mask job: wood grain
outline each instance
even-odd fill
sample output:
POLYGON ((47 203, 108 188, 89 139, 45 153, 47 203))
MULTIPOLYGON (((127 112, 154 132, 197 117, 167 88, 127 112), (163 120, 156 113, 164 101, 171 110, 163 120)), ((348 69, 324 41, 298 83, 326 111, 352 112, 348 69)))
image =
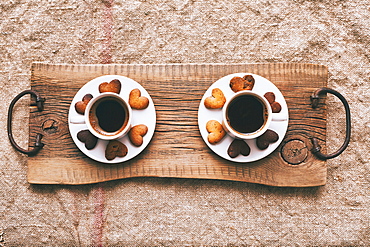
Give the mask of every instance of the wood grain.
POLYGON ((258 183, 275 186, 290 186, 299 187, 324 185, 326 181, 326 162, 315 158, 309 151, 305 160, 297 165, 291 165, 281 158, 281 148, 286 142, 297 139, 303 141, 310 150, 312 145, 308 139, 314 136, 320 140, 320 144, 325 148, 326 134, 326 105, 323 99, 318 109, 313 110, 310 106, 310 96, 316 89, 327 85, 327 67, 320 65, 306 64, 147 64, 129 65, 125 64, 97 65, 57 65, 34 63, 31 70, 31 88, 46 98, 44 112, 37 112, 31 107, 30 114, 30 143, 33 144, 36 133, 42 133, 45 146, 36 156, 28 158, 28 182, 39 184, 85 184, 132 177, 165 177, 219 179, 258 183), (218 79, 228 74, 237 72, 246 72, 258 74, 270 80, 280 89, 288 104, 290 120, 287 133, 282 143, 271 155, 257 162, 243 164, 226 161, 215 154, 207 147, 200 135, 197 123, 197 112, 201 98, 209 86, 218 79), (127 76, 139 82, 150 94, 156 107, 157 121, 155 133, 151 142, 143 152, 132 160, 120 164, 112 165, 98 163, 85 156, 75 145, 69 134, 67 119, 69 105, 77 91, 86 83, 97 76, 114 74, 127 76))

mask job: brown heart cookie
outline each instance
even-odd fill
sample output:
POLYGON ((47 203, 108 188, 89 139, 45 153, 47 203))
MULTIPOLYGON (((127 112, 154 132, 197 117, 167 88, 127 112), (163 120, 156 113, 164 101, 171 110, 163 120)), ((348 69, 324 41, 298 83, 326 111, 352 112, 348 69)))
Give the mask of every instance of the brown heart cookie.
POLYGON ((111 92, 119 94, 121 90, 121 82, 117 79, 115 79, 110 82, 104 82, 99 85, 99 92, 102 93, 107 92, 111 92))
POLYGON ((265 133, 258 137, 256 141, 257 146, 260 150, 264 150, 267 149, 270 144, 271 143, 275 143, 279 138, 278 134, 275 131, 268 129, 265 133))
POLYGON ((218 121, 214 120, 209 120, 206 124, 206 128, 209 133, 208 135, 208 139, 209 143, 214 144, 215 144, 222 140, 223 138, 226 134, 225 129, 224 131, 223 127, 218 121))
POLYGON ((279 103, 275 101, 275 103, 274 101, 271 105, 272 111, 274 113, 279 113, 281 111, 281 107, 280 103, 279 103))
POLYGON ((268 92, 264 94, 264 97, 267 99, 271 106, 273 114, 274 113, 279 113, 281 111, 281 107, 280 103, 276 102, 275 99, 275 94, 272 92, 268 92))
POLYGON ((248 156, 250 153, 250 148, 248 144, 244 141, 239 139, 234 139, 231 143, 227 151, 228 155, 232 158, 234 158, 241 154, 244 156, 248 156))
POLYGON ((204 102, 206 108, 215 109, 222 108, 226 101, 226 99, 222 91, 218 88, 214 88, 212 91, 212 95, 206 98, 204 102))
POLYGON ((78 101, 75 105, 75 110, 80 114, 84 115, 85 110, 88 103, 93 97, 91 94, 86 94, 82 99, 82 101, 78 101))
POLYGON ((141 146, 143 142, 143 136, 145 136, 148 130, 147 126, 143 124, 139 124, 131 128, 131 129, 128 134, 130 140, 133 145, 137 146, 141 146))
POLYGON ((274 101, 275 103, 275 94, 272 92, 268 92, 264 94, 264 96, 268 101, 271 105, 274 101))
POLYGON ((112 160, 117 157, 124 157, 127 155, 128 151, 127 146, 120 142, 116 140, 111 140, 113 141, 109 141, 105 151, 105 156, 107 160, 112 160))
POLYGON ((143 109, 147 108, 149 104, 149 101, 147 97, 143 96, 141 96, 141 94, 140 90, 136 88, 131 91, 129 97, 129 103, 132 108, 140 110, 143 109))
POLYGON ((78 140, 84 143, 85 143, 85 147, 89 150, 93 149, 96 145, 98 140, 98 138, 93 135, 89 130, 82 130, 78 132, 77 135, 78 140))
POLYGON ((244 90, 252 90, 254 85, 255 81, 254 77, 251 75, 246 75, 243 77, 233 77, 230 81, 230 87, 234 92, 238 92, 244 90))

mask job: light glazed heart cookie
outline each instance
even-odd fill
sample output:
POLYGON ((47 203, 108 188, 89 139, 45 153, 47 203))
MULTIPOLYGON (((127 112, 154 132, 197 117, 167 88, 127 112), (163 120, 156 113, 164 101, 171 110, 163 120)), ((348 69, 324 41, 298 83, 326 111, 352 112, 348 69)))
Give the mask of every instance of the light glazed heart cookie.
POLYGON ((234 92, 238 92, 244 90, 252 90, 254 86, 255 80, 253 76, 251 75, 246 75, 243 77, 233 77, 230 81, 230 87, 234 92))
POLYGON ((132 108, 135 109, 139 110, 147 108, 149 104, 149 101, 147 97, 143 96, 141 96, 141 94, 140 90, 136 88, 131 91, 129 97, 129 103, 132 108))
POLYGON ((214 144, 215 144, 221 141, 226 134, 225 129, 224 131, 223 127, 218 121, 214 120, 209 120, 206 124, 206 128, 209 133, 208 135, 208 139, 209 143, 214 144))
POLYGON ((80 114, 84 115, 85 110, 87 105, 89 102, 93 97, 91 94, 86 94, 82 99, 82 101, 78 101, 75 105, 75 110, 80 114))
POLYGON ((107 92, 111 92, 119 94, 121 90, 121 82, 117 79, 115 79, 109 82, 104 82, 99 85, 99 92, 102 93, 107 92))
POLYGON ((218 88, 214 88, 212 91, 212 95, 206 98, 204 102, 206 108, 213 109, 215 109, 222 108, 226 101, 226 99, 222 91, 218 88))
POLYGON ((143 141, 143 138, 146 134, 148 130, 148 128, 147 126, 143 124, 139 124, 131 128, 128 135, 130 140, 132 144, 138 147, 142 145, 143 141))

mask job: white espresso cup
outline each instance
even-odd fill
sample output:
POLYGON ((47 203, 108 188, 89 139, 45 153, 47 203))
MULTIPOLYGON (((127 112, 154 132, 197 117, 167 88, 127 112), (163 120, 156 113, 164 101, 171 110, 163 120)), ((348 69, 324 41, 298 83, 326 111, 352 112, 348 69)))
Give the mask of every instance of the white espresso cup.
POLYGON ((131 127, 132 110, 129 104, 118 94, 109 92, 105 92, 95 97, 90 100, 86 107, 84 116, 78 116, 70 118, 70 122, 76 124, 86 124, 90 132, 95 136, 100 139, 105 140, 111 140, 118 139, 122 137, 127 134, 131 127))
POLYGON ((287 117, 286 114, 278 113, 272 113, 271 105, 264 96, 249 90, 244 90, 234 94, 227 100, 222 109, 223 125, 224 129, 233 137, 244 140, 257 138, 263 134, 270 127, 271 121, 286 121, 287 117))

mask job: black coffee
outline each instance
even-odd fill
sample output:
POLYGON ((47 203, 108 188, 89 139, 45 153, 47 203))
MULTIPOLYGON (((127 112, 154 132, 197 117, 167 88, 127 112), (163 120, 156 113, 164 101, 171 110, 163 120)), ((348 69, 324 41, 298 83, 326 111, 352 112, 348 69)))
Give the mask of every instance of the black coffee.
POLYGON ((253 96, 249 95, 243 95, 234 99, 230 104, 227 110, 228 120, 231 127, 238 132, 243 133, 251 133, 256 131, 262 127, 265 121, 265 112, 264 107, 261 101, 257 98, 253 96))
MULTIPOLYGON (((96 116, 98 126, 100 127, 102 131, 107 132, 115 132, 119 130, 124 126, 126 119, 126 113, 125 109, 120 102, 114 99, 105 99, 100 102, 96 102, 97 106, 92 108, 93 112, 95 107, 95 114, 91 114, 92 117, 96 116)), ((95 123, 94 129, 100 132, 95 123)))

